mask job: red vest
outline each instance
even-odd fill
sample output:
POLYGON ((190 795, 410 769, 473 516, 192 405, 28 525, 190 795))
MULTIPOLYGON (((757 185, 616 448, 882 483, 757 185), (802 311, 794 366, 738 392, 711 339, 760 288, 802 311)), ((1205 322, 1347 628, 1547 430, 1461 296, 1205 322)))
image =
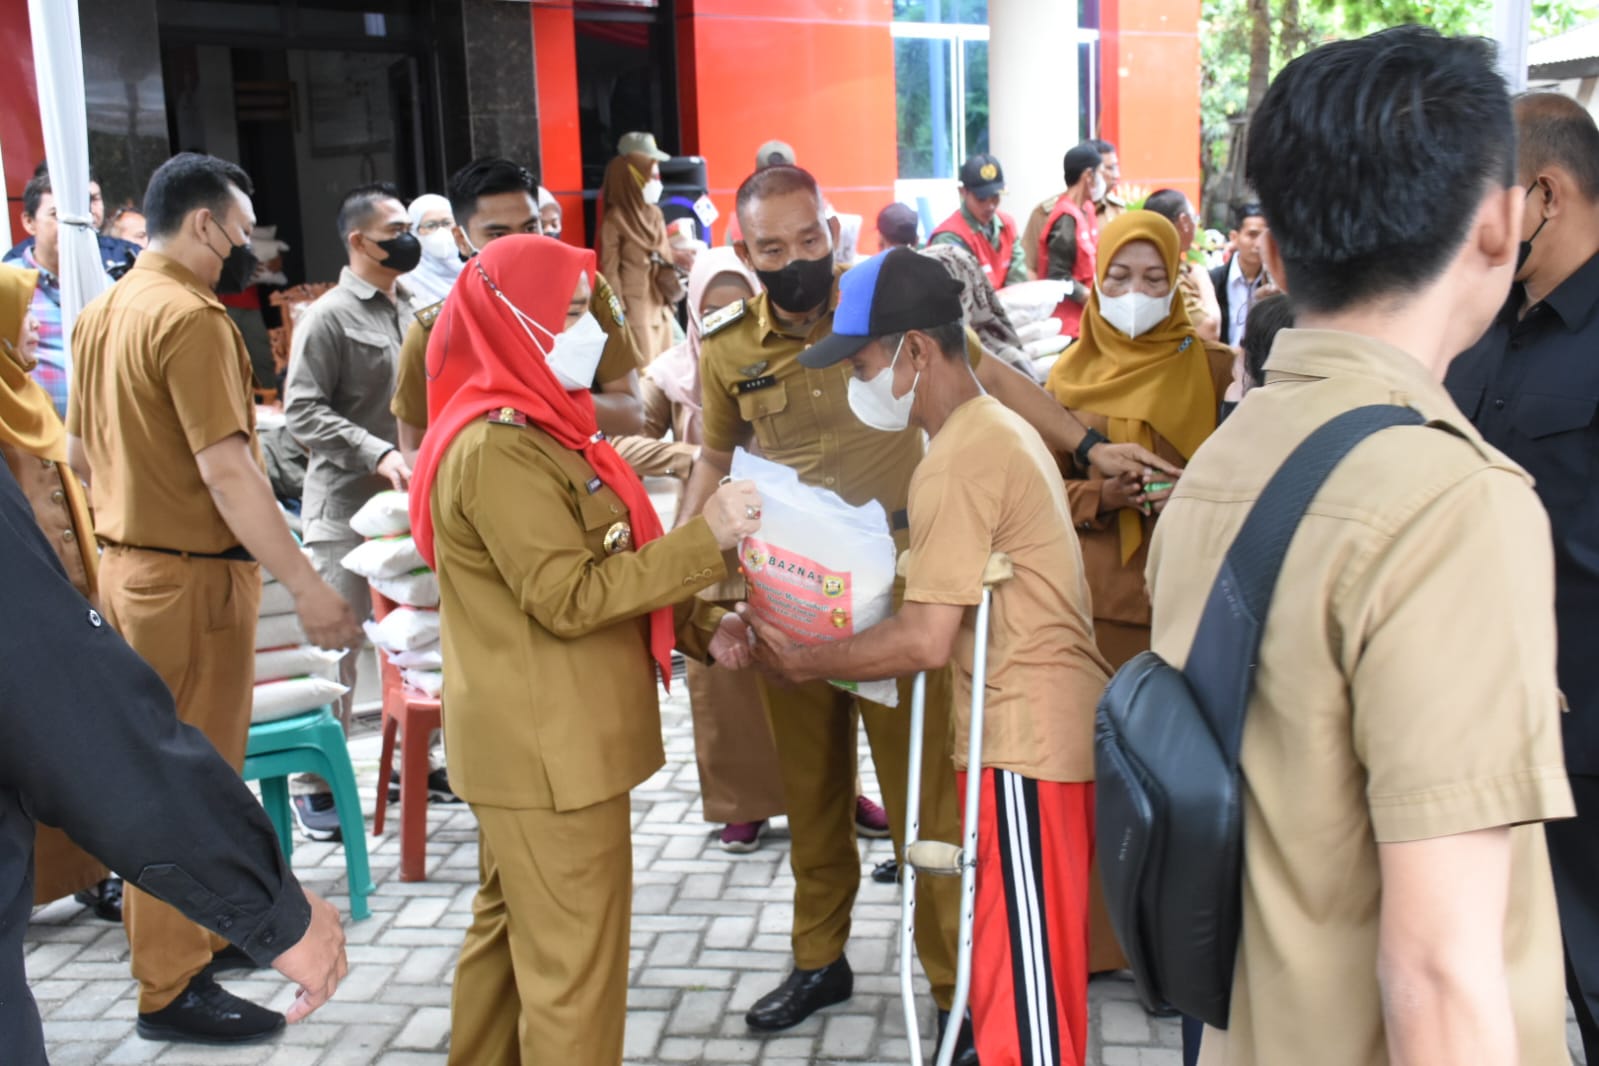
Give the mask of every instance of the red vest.
MULTIPOLYGON (((1096 262, 1098 227, 1097 214, 1091 209, 1085 212, 1066 193, 1059 198, 1039 237, 1038 261, 1040 277, 1047 276, 1049 263, 1049 236, 1062 216, 1070 215, 1076 223, 1076 256, 1071 273, 1073 279, 1086 286, 1092 287, 1096 281, 1096 262)), ((1059 304, 1053 316, 1062 323, 1062 333, 1073 338, 1078 337, 1083 306, 1068 297, 1059 304)))
POLYGON ((954 213, 937 227, 929 239, 944 233, 956 235, 975 256, 991 286, 997 290, 1006 284, 1015 247, 1017 230, 1014 221, 1007 213, 999 212, 996 217, 1000 220, 1000 247, 995 249, 987 236, 980 234, 969 225, 960 209, 954 213))

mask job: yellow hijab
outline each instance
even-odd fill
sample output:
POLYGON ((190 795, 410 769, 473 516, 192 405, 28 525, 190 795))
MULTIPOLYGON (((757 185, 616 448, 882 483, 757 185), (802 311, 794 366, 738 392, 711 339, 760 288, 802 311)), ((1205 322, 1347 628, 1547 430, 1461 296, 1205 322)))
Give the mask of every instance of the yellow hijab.
MULTIPOLYGON (((1100 232, 1095 280, 1101 285, 1118 251, 1133 241, 1148 240, 1159 250, 1172 284, 1171 311, 1162 323, 1134 340, 1113 327, 1101 315, 1099 286, 1090 294, 1082 319, 1079 340, 1062 355, 1050 373, 1047 388, 1068 409, 1098 412, 1108 418, 1108 438, 1115 443, 1136 443, 1152 450, 1156 433, 1172 444, 1186 461, 1217 426, 1217 408, 1206 350, 1190 322, 1178 286, 1181 248, 1177 230, 1164 216, 1139 209, 1119 215, 1100 232)), ((1122 509, 1118 521, 1124 565, 1136 553, 1143 536, 1141 516, 1132 509, 1122 509)))
MULTIPOLYGON (((33 456, 63 464, 67 462, 66 431, 47 392, 29 374, 33 366, 26 363, 16 345, 31 305, 39 272, 0 263, 0 443, 13 446, 33 456)), ((95 588, 98 558, 92 523, 82 489, 76 477, 63 465, 60 474, 74 520, 76 537, 89 581, 91 596, 95 588)))

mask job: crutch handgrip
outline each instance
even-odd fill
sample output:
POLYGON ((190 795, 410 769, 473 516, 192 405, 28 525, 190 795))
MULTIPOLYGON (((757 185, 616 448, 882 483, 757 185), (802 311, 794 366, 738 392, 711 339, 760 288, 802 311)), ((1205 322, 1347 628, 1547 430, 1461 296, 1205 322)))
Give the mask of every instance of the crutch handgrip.
POLYGON ((982 576, 982 585, 991 588, 1004 584, 1014 577, 1014 570, 1011 558, 1006 554, 999 551, 990 555, 982 576))
POLYGON ((959 876, 965 863, 963 849, 956 844, 927 840, 918 840, 905 849, 907 862, 921 873, 936 875, 959 876))

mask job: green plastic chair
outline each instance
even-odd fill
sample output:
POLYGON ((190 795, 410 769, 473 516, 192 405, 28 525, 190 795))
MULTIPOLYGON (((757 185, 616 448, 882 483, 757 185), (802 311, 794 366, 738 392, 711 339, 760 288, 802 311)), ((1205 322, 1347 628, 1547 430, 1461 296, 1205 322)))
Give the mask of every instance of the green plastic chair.
POLYGON ((314 773, 330 783, 340 818, 346 860, 352 919, 361 920, 371 916, 367 898, 373 891, 365 834, 365 822, 344 732, 328 705, 301 715, 251 726, 242 776, 246 780, 260 779, 263 805, 276 830, 284 857, 292 856, 293 824, 287 778, 292 773, 314 773))

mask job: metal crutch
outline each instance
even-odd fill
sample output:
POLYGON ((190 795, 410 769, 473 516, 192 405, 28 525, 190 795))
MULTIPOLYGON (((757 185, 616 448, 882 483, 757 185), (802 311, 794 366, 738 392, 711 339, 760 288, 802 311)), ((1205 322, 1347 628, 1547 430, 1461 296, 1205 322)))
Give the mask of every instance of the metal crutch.
POLYGON ((926 686, 926 673, 917 673, 913 687, 909 750, 907 813, 901 895, 900 985, 912 1066, 922 1066, 923 1059, 913 986, 916 878, 918 871, 935 876, 961 876, 961 906, 956 983, 950 1014, 950 1022, 938 1051, 935 1066, 951 1066, 969 998, 975 909, 975 887, 988 633, 993 590, 1013 577, 1011 559, 1001 552, 990 556, 982 577, 983 592, 977 611, 973 657, 973 675, 963 845, 918 839, 926 686))

